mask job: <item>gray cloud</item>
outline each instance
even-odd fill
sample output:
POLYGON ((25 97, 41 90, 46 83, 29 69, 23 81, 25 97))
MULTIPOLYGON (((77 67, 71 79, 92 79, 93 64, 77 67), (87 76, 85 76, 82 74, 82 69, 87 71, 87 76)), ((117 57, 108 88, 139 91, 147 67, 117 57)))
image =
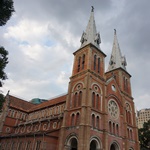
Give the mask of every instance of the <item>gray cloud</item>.
POLYGON ((133 96, 135 99, 135 103, 138 109, 146 107, 150 107, 150 96, 149 92, 150 86, 149 81, 150 51, 149 53, 150 41, 150 22, 149 15, 150 11, 149 9, 150 1, 148 0, 140 1, 142 0, 133 1, 125 0, 127 1, 99 0, 92 1, 62 0, 57 1, 55 0, 35 0, 23 2, 19 0, 14 0, 15 8, 16 12, 6 26, 1 28, 0 35, 0 44, 9 50, 9 63, 6 69, 9 78, 5 83, 3 88, 4 92, 11 90, 15 94, 24 97, 28 100, 36 97, 47 98, 67 92, 68 81, 71 74, 73 59, 72 53, 80 47, 80 38, 82 33, 85 29, 89 18, 90 11, 92 4, 95 8, 95 18, 98 32, 100 32, 102 41, 101 46, 103 52, 107 54, 106 63, 106 70, 111 53, 113 38, 113 28, 117 29, 118 40, 121 48, 122 54, 126 56, 128 65, 127 68, 128 72, 132 75, 131 82, 132 80, 133 96))

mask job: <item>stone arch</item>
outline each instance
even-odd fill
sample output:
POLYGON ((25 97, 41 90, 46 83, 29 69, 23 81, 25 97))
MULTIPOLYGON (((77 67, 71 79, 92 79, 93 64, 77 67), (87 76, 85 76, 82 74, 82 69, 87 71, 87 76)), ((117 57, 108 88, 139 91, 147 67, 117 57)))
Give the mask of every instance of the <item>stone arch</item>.
POLYGON ((94 81, 91 85, 91 87, 92 91, 96 91, 95 92, 100 94, 100 95, 104 94, 102 92, 101 86, 100 86, 95 82, 94 81))
POLYGON ((73 92, 78 91, 84 88, 84 83, 80 81, 78 82, 73 86, 72 91, 73 92), (79 86, 81 87, 78 87, 79 86))
POLYGON ((90 150, 98 150, 102 149, 102 144, 101 140, 97 137, 92 137, 90 141, 90 150))
POLYGON ((74 134, 72 134, 68 136, 65 143, 65 148, 71 150, 77 150, 78 148, 78 139, 76 135, 74 134))
POLYGON ((111 143, 110 146, 110 150, 120 150, 119 144, 115 141, 111 143))

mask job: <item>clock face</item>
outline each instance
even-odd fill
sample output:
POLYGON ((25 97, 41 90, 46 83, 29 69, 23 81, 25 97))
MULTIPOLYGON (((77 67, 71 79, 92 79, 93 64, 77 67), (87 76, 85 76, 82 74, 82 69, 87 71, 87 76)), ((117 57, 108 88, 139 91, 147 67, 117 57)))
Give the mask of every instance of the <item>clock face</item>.
POLYGON ((108 111, 110 115, 113 119, 117 119, 119 115, 119 109, 117 104, 114 100, 110 100, 108 104, 108 111))

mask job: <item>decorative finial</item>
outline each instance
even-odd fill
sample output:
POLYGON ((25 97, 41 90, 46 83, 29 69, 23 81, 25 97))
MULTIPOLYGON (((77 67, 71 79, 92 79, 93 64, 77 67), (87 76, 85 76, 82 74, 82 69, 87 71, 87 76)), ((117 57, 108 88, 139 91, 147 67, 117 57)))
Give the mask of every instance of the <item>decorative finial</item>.
POLYGON ((92 8, 91 12, 94 12, 94 8, 95 7, 91 6, 92 8))
POLYGON ((114 33, 116 36, 116 29, 114 29, 114 33))

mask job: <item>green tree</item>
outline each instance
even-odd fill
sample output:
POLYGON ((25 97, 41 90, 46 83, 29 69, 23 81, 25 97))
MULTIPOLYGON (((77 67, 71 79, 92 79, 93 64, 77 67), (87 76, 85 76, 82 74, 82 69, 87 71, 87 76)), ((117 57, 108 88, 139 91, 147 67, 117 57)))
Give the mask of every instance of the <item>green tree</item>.
MULTIPOLYGON (((1 26, 5 25, 12 15, 12 14, 15 10, 14 11, 13 0, 0 0, 0 26, 1 26)), ((2 80, 8 79, 7 78, 7 76, 5 72, 4 71, 5 68, 8 62, 8 56, 7 58, 8 53, 7 49, 6 51, 4 47, 0 46, 0 87, 2 87, 2 80)), ((4 97, 1 91, 0 92, 0 111, 1 109, 4 101, 4 97)))
POLYGON ((139 138, 140 144, 141 149, 146 150, 150 149, 150 119, 149 121, 144 123, 143 128, 142 128, 138 130, 139 134, 139 138))
POLYGON ((4 100, 4 95, 0 93, 0 113, 2 110, 2 108, 4 100))
POLYGON ((8 62, 8 56, 7 58, 8 53, 7 49, 6 51, 4 47, 0 47, 0 87, 2 87, 2 80, 3 80, 7 79, 7 75, 6 74, 4 71, 5 68, 8 62))
POLYGON ((12 15, 12 14, 14 11, 13 1, 11 0, 0 0, 0 26, 1 26, 5 25, 8 20, 9 20, 12 15))

